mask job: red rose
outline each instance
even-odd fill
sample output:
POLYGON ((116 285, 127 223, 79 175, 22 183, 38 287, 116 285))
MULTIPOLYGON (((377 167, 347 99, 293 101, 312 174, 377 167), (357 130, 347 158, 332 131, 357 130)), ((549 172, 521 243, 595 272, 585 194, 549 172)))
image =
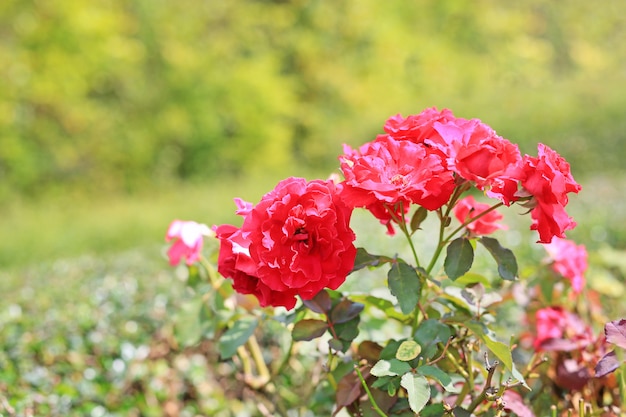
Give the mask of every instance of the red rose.
POLYGON ((532 157, 525 155, 523 159, 521 185, 528 194, 533 196, 536 204, 531 213, 533 223, 530 230, 537 230, 539 234, 541 243, 550 243, 554 236, 565 238, 564 232, 574 228, 576 224, 567 214, 564 208, 568 202, 567 194, 571 192, 578 193, 582 187, 572 177, 569 164, 556 152, 547 146, 539 144, 537 157, 532 157))
POLYGON ((443 123, 438 122, 433 126, 443 140, 444 145, 433 143, 433 146, 440 148, 448 157, 447 162, 449 168, 466 180, 473 181, 478 189, 485 190, 490 197, 498 198, 508 205, 517 199, 516 194, 521 173, 520 165, 522 160, 518 146, 497 135, 495 131, 477 119, 469 120, 459 118, 443 123))
MULTIPOLYGON (((272 299, 277 292, 290 300, 289 304, 281 299, 281 305, 291 308, 295 303, 295 294, 304 299, 310 299, 324 288, 337 289, 344 281, 353 268, 356 255, 356 249, 353 244, 355 236, 349 225, 352 209, 347 207, 340 198, 337 186, 331 181, 316 180, 309 182, 301 178, 289 178, 282 181, 255 206, 246 214, 240 235, 249 243, 248 252, 256 267, 254 275, 259 280, 258 287, 260 291, 267 289, 273 291, 268 298, 272 299)), ((264 303, 275 305, 273 301, 264 303)))
POLYGON ((456 119, 453 114, 449 109, 444 109, 439 111, 434 107, 426 109, 417 115, 410 115, 405 118, 398 114, 389 118, 384 125, 384 129, 388 135, 397 140, 408 140, 415 143, 423 143, 427 139, 433 141, 440 136, 434 128, 434 122, 445 122, 456 119))
POLYGON ((383 134, 376 140, 363 145, 357 152, 345 144, 344 149, 345 154, 340 157, 341 166, 345 179, 343 197, 351 207, 364 207, 383 203, 393 208, 399 202, 416 203, 430 210, 438 209, 447 202, 455 186, 452 172, 447 170, 441 156, 430 151, 429 147, 404 140, 395 140, 383 134))
POLYGON ((243 238, 241 233, 241 229, 231 225, 222 225, 214 228, 217 237, 220 241, 220 248, 218 258, 218 272, 223 276, 233 280, 233 288, 238 292, 242 294, 252 294, 257 297, 261 306, 283 306, 289 309, 293 308, 296 302, 295 295, 296 291, 274 291, 256 277, 257 269, 256 264, 249 255, 249 241, 243 238))
MULTIPOLYGON (((503 219, 503 215, 494 210, 465 225, 466 227, 473 235, 485 235, 490 234, 499 229, 505 229, 504 225, 497 223, 498 221, 503 219)), ((476 202, 473 196, 468 196, 457 202, 457 203, 454 209, 454 213, 459 222, 464 223, 469 220, 477 217, 490 208, 489 204, 476 202)))
POLYGON ((588 267, 588 255, 584 245, 577 245, 572 241, 558 238, 552 240, 552 242, 544 246, 553 262, 552 267, 554 271, 571 281, 572 288, 576 294, 581 292, 585 284, 585 279, 584 274, 588 267))

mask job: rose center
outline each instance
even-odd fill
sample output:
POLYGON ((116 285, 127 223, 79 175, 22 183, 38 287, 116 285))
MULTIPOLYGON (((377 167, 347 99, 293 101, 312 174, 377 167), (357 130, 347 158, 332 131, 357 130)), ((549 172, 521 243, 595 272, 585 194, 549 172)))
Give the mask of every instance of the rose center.
POLYGON ((309 239, 309 235, 305 228, 300 228, 296 230, 293 236, 293 239, 297 241, 305 241, 309 239))
POLYGON ((398 174, 396 174, 391 178, 390 183, 396 186, 405 186, 407 183, 407 181, 404 175, 398 174))

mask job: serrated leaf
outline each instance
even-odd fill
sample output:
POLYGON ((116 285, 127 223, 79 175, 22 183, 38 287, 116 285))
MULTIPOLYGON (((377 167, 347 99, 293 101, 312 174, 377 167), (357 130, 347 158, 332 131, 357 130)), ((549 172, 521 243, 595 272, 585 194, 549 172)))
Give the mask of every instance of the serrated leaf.
POLYGON ((411 371, 411 367, 408 363, 395 359, 389 360, 380 360, 374 365, 370 371, 371 375, 378 377, 389 376, 396 376, 404 374, 411 371))
POLYGON ((414 232, 419 229, 423 221, 427 218, 428 211, 425 207, 419 206, 417 210, 414 213, 411 219, 410 223, 411 231, 414 232))
POLYGON ((498 273, 502 279, 512 281, 516 279, 518 274, 518 265, 515 256, 511 250, 501 246, 497 239, 489 237, 483 237, 478 240, 490 253, 497 263, 498 267, 498 273))
POLYGON ((626 319, 619 320, 613 321, 606 323, 604 330, 606 338, 608 342, 620 347, 626 350, 626 319))
POLYGON ((334 307, 331 312, 331 321, 336 324, 339 323, 343 323, 348 321, 360 314, 364 307, 364 304, 356 303, 346 298, 345 298, 334 307))
POLYGON ((412 340, 406 340, 401 343, 396 353, 396 359, 407 362, 417 358, 421 351, 421 347, 416 341, 412 340))
POLYGON ((417 272, 413 267, 398 258, 392 265, 388 273, 388 285, 391 292, 398 300, 402 313, 409 314, 414 310, 419 300, 419 295, 421 291, 421 284, 417 272))
POLYGON ((304 319, 297 322, 294 326, 292 332, 292 337, 294 341, 309 341, 321 336, 328 329, 328 325, 325 321, 313 319, 304 319))
POLYGON ((448 245, 446 257, 444 263, 444 269, 447 275, 451 280, 455 280, 463 275, 470 270, 474 259, 474 251, 471 243, 468 238, 461 237, 454 240, 448 245))
POLYGON ((421 375, 410 373, 404 374, 401 378, 401 386, 406 389, 411 410, 418 415, 430 399, 430 387, 426 378, 421 375))
POLYGON ((309 300, 302 300, 304 305, 311 310, 317 313, 323 314, 327 314, 330 310, 332 305, 331 298, 326 290, 321 290, 316 296, 309 300))
POLYGON ((236 352, 237 348, 244 344, 254 332, 258 324, 258 320, 254 318, 245 317, 236 321, 231 328, 228 329, 221 337, 218 343, 218 350, 222 358, 228 358, 233 356, 236 352))
POLYGON ((447 373, 436 367, 431 365, 424 365, 417 368, 417 372, 423 375, 434 379, 438 381, 443 388, 448 392, 456 392, 460 391, 453 386, 451 377, 447 373))
POLYGON ((385 263, 393 261, 388 257, 384 256, 371 254, 367 252, 364 248, 357 248, 357 252, 353 267, 352 272, 354 272, 367 267, 376 267, 380 266, 385 263))

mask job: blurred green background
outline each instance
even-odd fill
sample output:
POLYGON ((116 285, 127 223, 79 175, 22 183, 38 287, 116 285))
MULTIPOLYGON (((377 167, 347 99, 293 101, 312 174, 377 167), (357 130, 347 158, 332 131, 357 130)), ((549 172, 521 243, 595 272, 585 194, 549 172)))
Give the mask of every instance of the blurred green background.
MULTIPOLYGON (((170 217, 195 216, 198 221, 214 223, 230 218, 232 193, 241 190, 252 201, 286 175, 325 176, 336 167, 342 143, 359 144, 374 138, 389 115, 416 113, 427 107, 451 108, 459 117, 479 117, 531 155, 540 141, 553 147, 569 160, 578 181, 600 176, 621 182, 626 126, 626 4, 608 0, 600 6, 582 0, 513 2, 432 0, 416 1, 228 1, 96 0, 85 2, 66 0, 4 0, 0 5, 0 235, 0 267, 85 252, 130 247, 159 239, 170 217)), ((611 234, 612 244, 623 244, 626 240, 618 234, 611 234)))
MULTIPOLYGON (((360 0, 176 0, 1 0, 0 5, 0 288, 0 400, 9 400, 14 412, 0 401, 0 412, 12 415, 92 415, 163 415, 169 403, 179 415, 228 416, 254 409, 254 399, 237 403, 232 394, 235 385, 218 387, 236 371, 209 354, 180 348, 173 337, 176 320, 186 321, 184 269, 170 270, 162 254, 165 230, 173 218, 216 224, 234 220, 232 197, 255 201, 285 176, 327 177, 337 166, 343 142, 356 146, 373 139, 389 116, 415 114, 427 107, 450 108, 460 117, 481 119, 530 154, 535 154, 537 141, 547 144, 565 156, 584 191, 571 198, 569 210, 580 226, 567 235, 610 257, 617 279, 624 279, 623 253, 606 248, 626 249, 626 177, 623 165, 626 147, 626 1, 612 0, 602 2, 529 0, 512 2, 447 0, 398 1, 360 0)), ((526 218, 519 223, 526 234, 506 233, 508 246, 534 240, 526 218)), ((381 235, 358 234, 376 245, 388 245, 381 235)), ((618 296, 621 285, 606 278, 608 293, 618 296)))

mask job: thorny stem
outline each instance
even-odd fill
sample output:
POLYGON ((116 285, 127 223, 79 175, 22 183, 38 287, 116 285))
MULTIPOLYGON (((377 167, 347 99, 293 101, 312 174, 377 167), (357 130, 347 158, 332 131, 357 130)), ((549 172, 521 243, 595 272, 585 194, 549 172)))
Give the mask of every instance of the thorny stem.
POLYGON ((355 362, 354 368, 365 391, 372 405, 373 409, 377 412, 379 416, 384 417, 388 417, 382 409, 378 405, 374 399, 368 386, 357 364, 355 362))
POLYGON ((494 361, 494 363, 490 365, 488 361, 487 353, 485 356, 485 362, 487 366, 487 377, 481 393, 475 398, 467 409, 470 414, 478 407, 485 398, 489 391, 493 389, 491 385, 493 376, 495 372, 496 368, 499 363, 498 361, 494 361))

